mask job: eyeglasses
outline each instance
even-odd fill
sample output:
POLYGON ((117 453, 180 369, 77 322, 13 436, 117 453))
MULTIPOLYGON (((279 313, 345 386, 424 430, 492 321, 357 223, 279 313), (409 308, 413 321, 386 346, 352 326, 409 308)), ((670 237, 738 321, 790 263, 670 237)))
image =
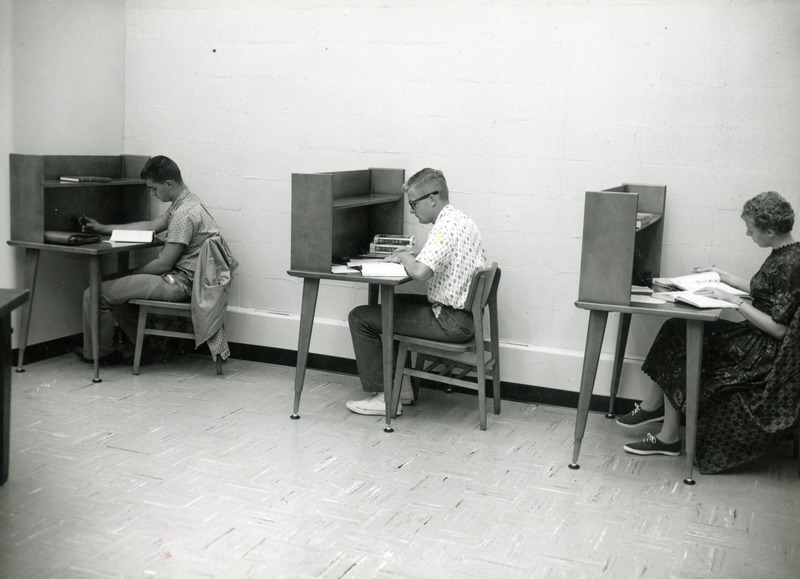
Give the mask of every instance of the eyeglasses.
POLYGON ((433 191, 420 197, 412 201, 408 201, 410 207, 413 212, 415 209, 416 204, 422 200, 427 198, 433 195, 436 195, 440 193, 437 191, 433 191))

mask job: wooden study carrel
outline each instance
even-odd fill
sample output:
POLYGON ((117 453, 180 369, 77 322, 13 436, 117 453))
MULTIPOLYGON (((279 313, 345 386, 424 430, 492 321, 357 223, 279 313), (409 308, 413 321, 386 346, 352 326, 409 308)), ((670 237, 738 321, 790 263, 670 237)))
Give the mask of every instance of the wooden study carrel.
POLYGON ((623 184, 606 190, 586 192, 578 301, 615 305, 630 305, 631 285, 645 285, 648 279, 659 276, 664 225, 666 186, 623 184))

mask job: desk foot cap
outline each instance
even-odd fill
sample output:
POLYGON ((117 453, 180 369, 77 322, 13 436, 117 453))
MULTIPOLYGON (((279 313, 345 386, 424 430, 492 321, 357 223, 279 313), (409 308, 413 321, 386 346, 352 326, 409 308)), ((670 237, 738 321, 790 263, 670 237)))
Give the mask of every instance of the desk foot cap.
POLYGON ((682 482, 687 485, 695 485, 696 483, 697 482, 693 479, 691 478, 687 478, 682 482))
POLYGON ((614 419, 615 417, 615 415, 610 413, 606 413, 605 418, 610 419, 614 419))
POLYGON ((384 428, 384 432, 389 433, 395 432, 394 431, 394 429, 392 427, 388 426, 384 428))
POLYGON ((301 417, 297 414, 295 413, 289 416, 293 420, 299 420, 300 418, 301 417))
POLYGON ((17 367, 19 368, 15 368, 15 372, 18 373, 24 373, 25 371, 25 369, 21 367, 17 367))
POLYGON ((94 383, 98 383, 102 382, 102 379, 100 378, 93 378, 92 381, 94 383))
POLYGON ((580 466, 576 463, 571 463, 567 466, 571 469, 574 470, 580 469, 580 466))

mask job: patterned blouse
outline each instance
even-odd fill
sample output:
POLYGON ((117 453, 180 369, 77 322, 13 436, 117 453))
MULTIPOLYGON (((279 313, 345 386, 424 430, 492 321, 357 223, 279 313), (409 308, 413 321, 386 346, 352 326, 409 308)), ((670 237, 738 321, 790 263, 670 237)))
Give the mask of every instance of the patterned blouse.
POLYGON ((473 220, 460 211, 448 204, 440 212, 424 246, 417 257, 417 261, 421 262, 433 271, 433 277, 429 280, 428 291, 428 299, 434 306, 434 312, 437 318, 442 304, 456 309, 464 309, 473 272, 486 266, 486 262, 483 243, 477 227, 473 220))
POLYGON ((220 230, 215 221, 203 206, 198 196, 186 188, 171 205, 166 212, 168 226, 166 242, 183 244, 187 247, 173 268, 186 274, 190 281, 193 277, 198 256, 203 243, 209 238, 219 234, 220 230))

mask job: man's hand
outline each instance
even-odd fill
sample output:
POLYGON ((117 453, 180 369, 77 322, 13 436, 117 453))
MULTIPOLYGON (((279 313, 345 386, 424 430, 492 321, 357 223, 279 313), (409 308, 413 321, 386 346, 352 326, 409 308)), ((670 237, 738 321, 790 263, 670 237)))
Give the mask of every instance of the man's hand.
POLYGON ((396 263, 401 263, 412 278, 417 281, 426 281, 433 276, 433 271, 426 265, 416 260, 416 257, 410 248, 398 248, 393 254, 386 257, 385 261, 396 263))
POLYGON ((79 221, 82 227, 91 232, 100 233, 107 233, 105 230, 106 226, 92 218, 86 216, 82 216, 79 221))

